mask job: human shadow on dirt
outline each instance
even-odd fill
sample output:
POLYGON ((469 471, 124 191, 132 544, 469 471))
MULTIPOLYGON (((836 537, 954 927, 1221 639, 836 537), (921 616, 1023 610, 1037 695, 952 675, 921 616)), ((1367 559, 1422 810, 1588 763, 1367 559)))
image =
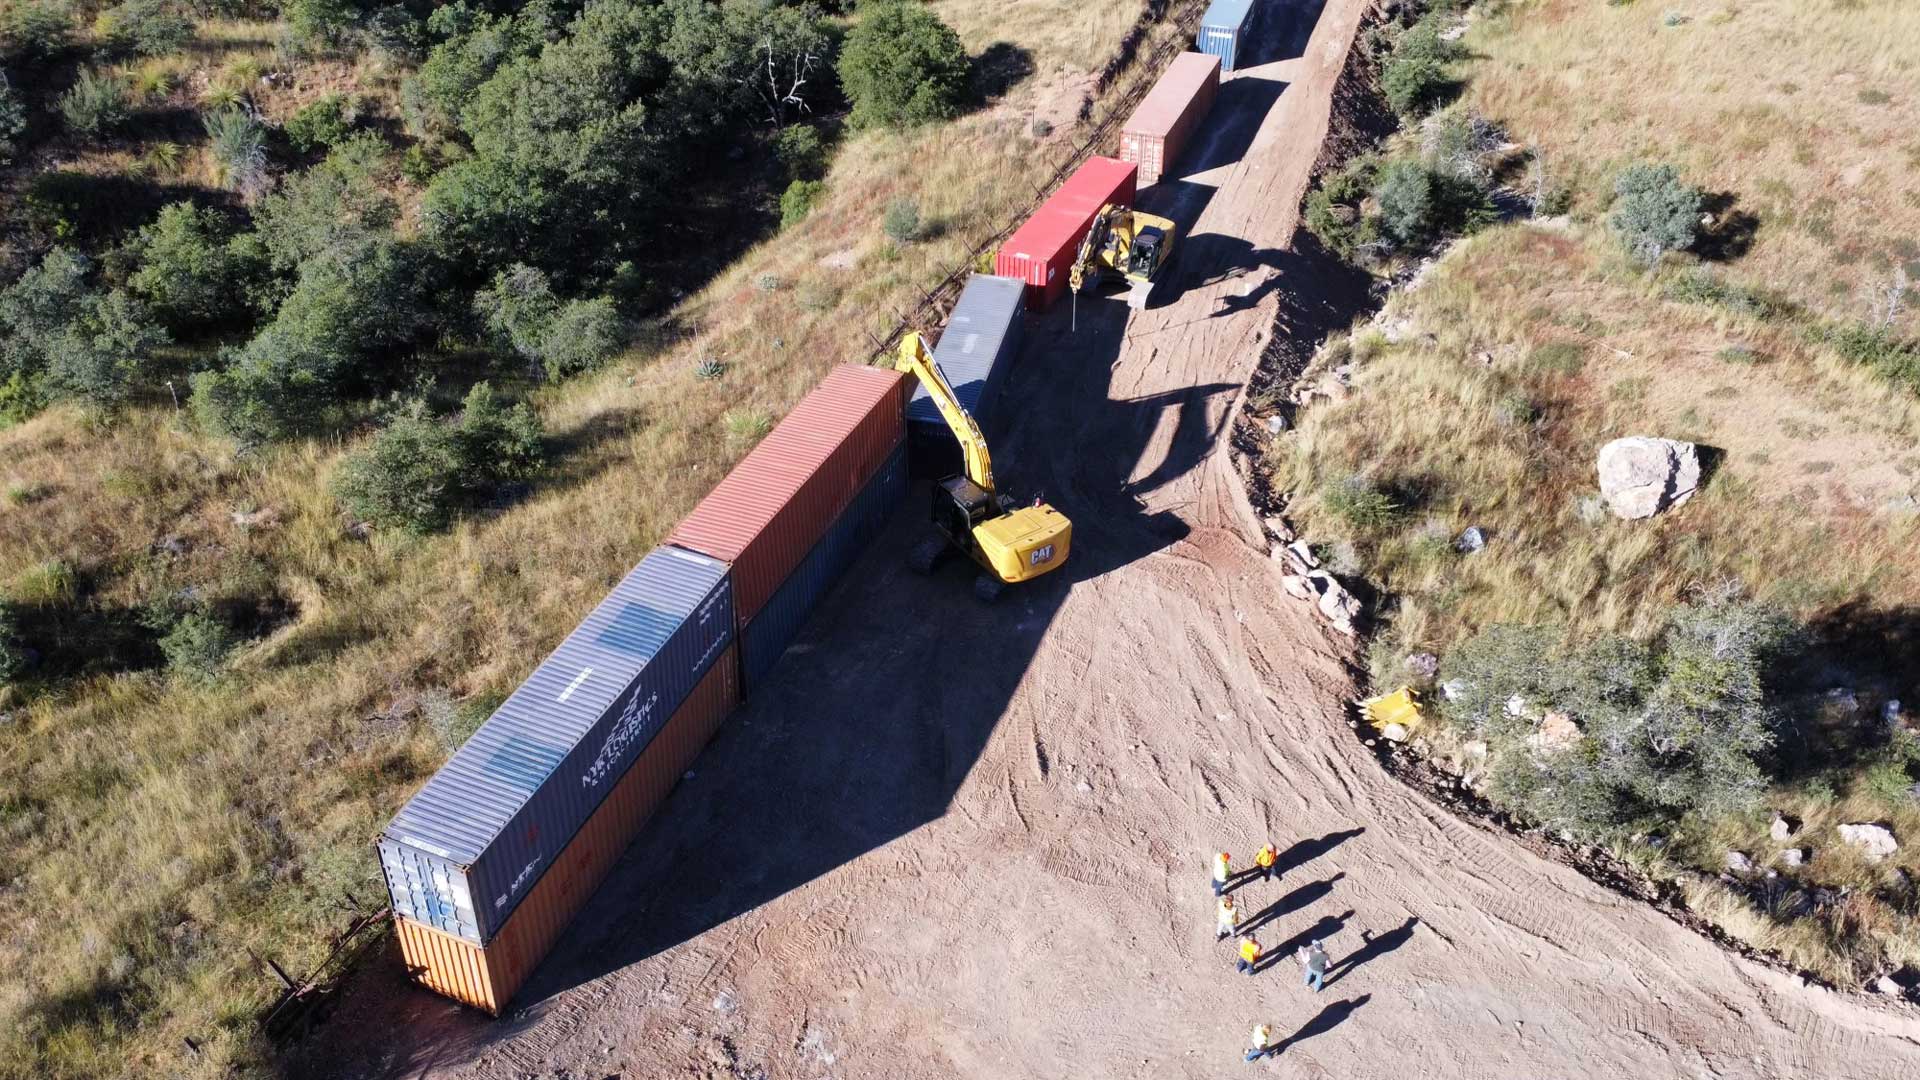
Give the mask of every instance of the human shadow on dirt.
POLYGON ((1287 1049, 1310 1038, 1327 1032, 1340 1025, 1356 1010, 1371 1000, 1371 994, 1363 994, 1357 998, 1331 1003, 1294 1033, 1277 1044, 1270 1052, 1270 1056, 1278 1056, 1287 1049))
POLYGON ((1332 985, 1360 967, 1403 946, 1410 940, 1419 919, 1410 916, 1401 926, 1373 937, 1366 932, 1362 932, 1364 944, 1362 948, 1334 963, 1328 973, 1324 985, 1332 985))
POLYGON ((1328 853, 1341 844, 1364 833, 1366 827, 1356 827, 1351 829, 1333 832, 1320 837, 1296 841, 1278 855, 1276 866, 1283 870, 1300 867, 1328 853))
POLYGON ((1344 870, 1324 879, 1299 886, 1281 898, 1247 919, 1241 928, 1241 933, 1250 933, 1295 911, 1300 910, 1330 894, 1337 883, 1344 878, 1344 870))
POLYGON ((1351 908, 1336 916, 1323 916, 1312 925, 1283 941, 1271 946, 1271 952, 1277 956, 1291 957, 1297 950, 1316 940, 1325 942, 1343 929, 1347 920, 1353 917, 1355 913, 1351 908))

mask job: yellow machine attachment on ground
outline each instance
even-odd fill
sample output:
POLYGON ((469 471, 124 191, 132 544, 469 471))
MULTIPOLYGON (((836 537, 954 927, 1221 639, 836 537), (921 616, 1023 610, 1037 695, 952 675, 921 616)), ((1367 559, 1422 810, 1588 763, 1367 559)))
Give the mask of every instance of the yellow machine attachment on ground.
POLYGON ((933 486, 932 521, 942 536, 916 549, 911 560, 916 571, 929 573, 944 553, 957 548, 984 569, 975 582, 976 595, 991 602, 1005 585, 1030 580, 1060 567, 1068 558, 1072 529, 1070 521, 1058 511, 1036 499, 1031 506, 1023 506, 996 490, 989 451, 978 424, 959 402, 920 334, 909 331, 899 343, 895 367, 918 377, 959 442, 963 453, 964 474, 941 479, 933 486))
POLYGON ((1172 259, 1178 229, 1171 220, 1113 204, 1105 204, 1095 218, 1070 269, 1070 287, 1076 291, 1095 289, 1103 280, 1120 279, 1130 283, 1129 308, 1143 310, 1161 269, 1172 259))

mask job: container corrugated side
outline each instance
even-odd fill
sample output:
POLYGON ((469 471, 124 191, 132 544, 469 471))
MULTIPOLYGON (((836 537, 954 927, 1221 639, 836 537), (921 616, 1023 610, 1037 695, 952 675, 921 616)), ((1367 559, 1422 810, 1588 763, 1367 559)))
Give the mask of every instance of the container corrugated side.
POLYGON ((481 946, 399 916, 395 923, 402 956, 410 977, 442 995, 498 1016, 546 955, 738 701, 738 659, 731 648, 712 667, 535 885, 488 945, 481 946))
POLYGON ((1249 22, 1254 0, 1214 0, 1203 15, 1196 36, 1196 51, 1220 57, 1223 72, 1230 72, 1236 69, 1245 29, 1249 22))
POLYGON ((393 908, 415 921, 478 945, 490 940, 545 869, 734 638, 737 623, 726 565, 708 556, 662 547, 648 554, 397 814, 379 838, 379 852, 393 908))
MULTIPOLYGON (((988 434, 998 404, 1000 388, 1019 351, 1023 335, 1023 282, 1013 278, 973 274, 958 299, 934 349, 935 360, 953 388, 957 399, 988 434)), ((930 475, 945 476, 960 472, 961 456, 957 439, 924 388, 917 385, 907 410, 908 436, 913 467, 930 475)))
POLYGON ((744 695, 754 694, 804 625, 815 607, 844 572, 878 537, 894 510, 904 501, 908 490, 907 448, 902 444, 880 469, 762 609, 740 629, 740 649, 744 695))
POLYGON ((742 625, 751 620, 903 439, 906 390, 903 374, 886 368, 847 365, 836 368, 786 416, 670 534, 668 543, 729 562, 735 591, 736 617, 742 625))
POLYGON ((1123 128, 1120 137, 1120 159, 1138 164, 1138 186, 1152 185, 1171 170, 1192 133, 1204 119, 1214 100, 1220 69, 1219 57, 1190 51, 1177 56, 1123 128))
POLYGON ((1100 208, 1105 204, 1132 205, 1136 192, 1136 165, 1096 155, 1083 164, 996 252, 995 274, 1020 279, 1028 285, 1027 302, 1032 310, 1043 310, 1061 295, 1067 284, 1070 264, 1100 208))

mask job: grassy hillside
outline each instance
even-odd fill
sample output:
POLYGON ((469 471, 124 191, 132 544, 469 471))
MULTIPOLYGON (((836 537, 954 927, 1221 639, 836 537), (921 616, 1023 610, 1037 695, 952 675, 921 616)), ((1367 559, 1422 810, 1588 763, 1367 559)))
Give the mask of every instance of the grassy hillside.
POLYGON ((245 454, 199 429, 164 398, 106 413, 60 403, 0 433, 0 582, 40 658, 0 705, 7 735, 0 753, 0 918, 8 927, 0 958, 0 1077, 223 1075, 259 1055, 252 1020, 277 987, 248 960, 249 950, 305 971, 343 923, 342 893, 378 904, 381 888, 369 841, 385 819, 588 608, 830 364, 864 357, 869 339, 1020 205, 1073 144, 1073 121, 1089 79, 1144 7, 1023 0, 1003 19, 956 0, 937 4, 975 56, 1004 42, 1029 70, 1003 98, 945 125, 851 136, 835 153, 823 196, 807 219, 760 244, 670 313, 679 334, 628 352, 593 374, 528 389, 552 443, 552 470, 435 536, 360 529, 328 491, 352 437, 297 438, 245 454), (167 661, 142 615, 182 595, 231 613, 234 623, 258 632, 210 679, 167 661), (899 198, 917 201, 922 224, 915 239, 893 240, 881 230, 882 209, 899 198), (1053 132, 1036 140, 1033 116, 1055 117, 1053 132))
MULTIPOLYGON (((1561 699, 1529 702, 1597 731, 1625 694, 1619 736, 1671 707, 1681 679, 1712 687, 1695 711, 1724 707, 1742 693, 1764 730, 1754 783, 1711 763, 1724 741, 1679 752, 1660 739, 1637 764, 1584 737, 1558 754, 1540 747, 1526 714, 1476 718, 1471 684, 1430 746, 1525 816, 1601 841, 1664 875, 1680 875, 1696 905, 1732 931, 1846 986, 1920 962, 1920 803, 1907 789, 1920 775, 1920 648, 1920 368, 1916 191, 1920 97, 1899 73, 1920 69, 1920 10, 1898 3, 1611 4, 1542 0, 1468 12, 1453 104, 1397 137, 1390 153, 1433 156, 1445 124, 1479 116, 1505 135, 1480 139, 1476 164, 1517 203, 1534 201, 1565 217, 1491 225, 1464 241, 1392 299, 1380 317, 1322 351, 1320 371, 1351 363, 1353 395, 1309 408, 1268 459, 1306 529, 1336 567, 1382 587, 1381 627, 1369 661, 1379 686, 1421 681, 1408 656, 1437 653, 1440 681, 1487 684, 1514 655, 1496 627, 1537 627, 1556 640, 1552 677, 1511 673, 1514 685, 1561 681, 1561 699), (1635 433, 1687 440, 1707 447, 1708 480, 1690 503, 1650 521, 1618 521, 1598 503, 1594 455, 1607 440, 1635 433), (1633 162, 1668 163, 1703 194, 1707 219, 1692 247, 1648 268, 1626 254, 1608 223, 1617 175, 1633 162), (1673 652, 1640 674, 1610 670, 1600 656, 1673 647, 1699 612, 1726 619, 1729 594, 1781 615, 1792 633, 1776 645, 1711 653, 1725 670, 1707 677, 1673 652), (1887 862, 1870 861, 1833 831, 1844 821, 1889 824, 1902 846, 1887 862), (1476 524, 1491 537, 1484 551, 1461 553, 1454 539, 1476 524), (1787 842, 1768 835, 1774 811, 1801 824, 1787 842), (1731 673, 1756 656, 1758 686, 1740 685, 1731 673), (1756 869, 1723 877, 1731 851, 1750 857, 1756 869)), ((1710 741, 1751 729, 1707 725, 1710 741)))

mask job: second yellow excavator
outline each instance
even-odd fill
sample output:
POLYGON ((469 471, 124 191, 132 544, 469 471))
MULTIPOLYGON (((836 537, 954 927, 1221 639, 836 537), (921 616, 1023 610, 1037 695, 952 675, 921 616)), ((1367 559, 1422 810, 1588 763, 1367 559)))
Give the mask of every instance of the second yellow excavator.
POLYGON ((1006 585, 1035 579, 1065 564, 1069 552, 1073 527, 1065 515, 1038 499, 1025 506, 996 489, 988 446, 978 424, 960 403, 925 342, 917 332, 908 332, 898 345, 895 369, 917 376, 959 442, 963 453, 964 473, 939 480, 933 485, 932 520, 941 537, 916 548, 910 561, 917 571, 928 574, 948 550, 962 551, 983 569, 974 586, 976 595, 987 602, 995 599, 1006 585))
POLYGON ((1117 204, 1105 204, 1097 214, 1079 248, 1069 276, 1069 285, 1075 292, 1096 287, 1103 281, 1114 277, 1130 284, 1129 308, 1143 310, 1161 269, 1172 259, 1178 230, 1174 221, 1117 204))

